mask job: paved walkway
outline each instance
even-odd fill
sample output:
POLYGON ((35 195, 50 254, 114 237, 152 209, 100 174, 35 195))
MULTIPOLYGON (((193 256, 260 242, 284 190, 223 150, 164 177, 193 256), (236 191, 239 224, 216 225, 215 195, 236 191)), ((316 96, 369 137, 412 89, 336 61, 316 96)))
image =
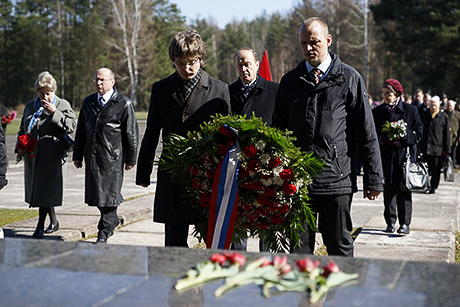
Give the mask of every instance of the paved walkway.
MULTIPOLYGON (((457 172, 455 182, 442 182, 435 194, 413 193, 413 216, 410 236, 383 233, 386 226, 383 217, 383 196, 376 201, 363 200, 361 192, 355 194, 352 209, 354 227, 363 227, 355 242, 355 258, 369 258, 403 260, 454 262, 455 231, 459 229, 460 177, 457 172)), ((122 221, 112 237, 108 240, 109 244, 157 246, 164 246, 164 225, 152 223, 152 205, 156 182, 153 176, 151 186, 146 189, 134 185, 135 170, 126 172, 122 192, 127 201, 120 206, 118 211, 122 221)), ((97 224, 100 212, 95 208, 86 206, 83 201, 84 171, 76 169, 70 162, 67 171, 64 205, 56 209, 58 219, 60 223, 60 230, 53 234, 45 236, 45 239, 94 242, 97 234, 97 224)), ((10 163, 8 174, 9 185, 1 191, 0 208, 18 208, 25 209, 29 206, 23 200, 23 163, 16 164, 12 150, 15 143, 15 136, 7 136, 7 144, 10 163)), ((35 228, 37 217, 8 225, 4 228, 6 236, 30 238, 35 228)), ((248 251, 258 252, 258 244, 256 238, 248 241, 248 251)), ((189 246, 195 246, 198 242, 193 236, 189 236, 189 246)))

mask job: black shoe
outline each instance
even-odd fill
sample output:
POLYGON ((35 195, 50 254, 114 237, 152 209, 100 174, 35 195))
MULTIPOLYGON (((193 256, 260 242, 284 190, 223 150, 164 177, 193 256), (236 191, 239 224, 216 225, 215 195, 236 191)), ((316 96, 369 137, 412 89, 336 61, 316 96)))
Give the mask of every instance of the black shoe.
POLYGON ((401 225, 399 229, 398 228, 397 233, 402 234, 409 234, 410 232, 409 226, 405 224, 401 225))
POLYGON ((55 232, 59 230, 59 222, 56 222, 56 225, 52 225, 51 223, 47 229, 45 229, 44 233, 49 234, 55 232))
POLYGON ((98 237, 96 241, 96 244, 105 243, 106 245, 107 241, 107 237, 101 237, 103 236, 99 237, 98 237))
POLYGON ((389 233, 393 233, 395 232, 395 228, 394 225, 388 225, 385 231, 383 232, 389 233))
POLYGON ((427 194, 435 194, 435 190, 436 189, 432 188, 428 191, 427 190, 427 194))
POLYGON ((33 234, 33 237, 39 239, 45 238, 44 237, 44 233, 43 229, 36 229, 33 234))

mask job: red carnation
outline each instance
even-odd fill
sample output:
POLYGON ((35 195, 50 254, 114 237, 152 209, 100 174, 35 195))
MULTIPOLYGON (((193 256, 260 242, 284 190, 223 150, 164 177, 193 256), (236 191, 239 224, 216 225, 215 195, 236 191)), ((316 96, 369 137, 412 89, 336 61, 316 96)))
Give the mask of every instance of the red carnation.
POLYGON ((238 172, 238 177, 242 178, 246 178, 249 174, 249 171, 246 169, 242 167, 241 167, 238 172))
POLYGON ((190 173, 194 176, 198 176, 201 172, 199 168, 195 166, 190 165, 189 168, 190 173))
POLYGON ((289 210, 289 206, 288 204, 284 204, 279 207, 278 208, 278 212, 279 212, 283 214, 287 213, 289 210))
POLYGON ((257 226, 261 229, 268 229, 270 228, 270 224, 267 221, 263 220, 259 222, 257 226))
POLYGON ((217 151, 220 156, 225 156, 227 154, 228 150, 228 148, 226 144, 224 145, 225 144, 221 144, 218 149, 217 151))
POLYGON ((274 197, 276 194, 276 190, 273 188, 265 188, 264 193, 265 196, 270 197, 274 197))
MULTIPOLYGON (((246 203, 242 203, 244 204, 240 204, 241 208, 245 211, 247 211, 251 210, 252 207, 250 207, 252 206, 246 203)), ((240 212, 239 210, 238 212, 240 212)))
POLYGON ((260 178, 264 180, 268 180, 271 179, 272 176, 269 174, 262 174, 261 173, 260 178))
POLYGON ((285 194, 286 193, 287 195, 291 195, 295 193, 296 191, 296 186, 293 184, 291 184, 287 182, 285 183, 284 183, 282 187, 285 194))
POLYGON ((289 169, 284 169, 286 170, 282 170, 279 175, 281 179, 285 180, 289 180, 292 179, 293 175, 291 170, 289 169))
POLYGON ((259 215, 254 212, 248 212, 246 215, 246 216, 249 220, 253 221, 257 220, 258 216, 259 215))
POLYGON ((254 181, 253 183, 252 181, 251 188, 251 189, 258 190, 262 190, 263 188, 262 184, 260 182, 256 181, 254 181))
POLYGON ((206 165, 210 165, 212 162, 212 157, 208 154, 204 154, 203 156, 202 154, 201 161, 202 163, 206 165))
POLYGON ((276 225, 280 224, 285 221, 284 217, 278 214, 275 214, 271 216, 271 222, 276 225))
POLYGON ((192 181, 192 186, 194 189, 201 190, 203 186, 202 185, 200 181, 196 178, 195 177, 192 181))
POLYGON ((247 157, 250 158, 251 158, 257 155, 257 150, 253 144, 251 144, 249 145, 244 148, 244 152, 247 157))
POLYGON ((265 196, 261 195, 257 198, 257 203, 259 203, 261 205, 265 205, 269 203, 269 202, 265 196))
POLYGON ((206 177, 210 179, 214 179, 215 177, 215 171, 210 169, 207 169, 206 172, 206 177))
POLYGON ((256 212, 261 216, 265 217, 266 216, 270 213, 269 212, 265 207, 260 207, 258 208, 257 208, 256 212))
POLYGON ((248 164, 247 169, 252 172, 256 172, 260 167, 260 165, 257 160, 253 159, 252 159, 248 161, 248 164))
POLYGON ((279 157, 273 158, 274 157, 270 158, 269 162, 269 166, 270 168, 274 168, 282 164, 282 162, 280 158, 279 157))

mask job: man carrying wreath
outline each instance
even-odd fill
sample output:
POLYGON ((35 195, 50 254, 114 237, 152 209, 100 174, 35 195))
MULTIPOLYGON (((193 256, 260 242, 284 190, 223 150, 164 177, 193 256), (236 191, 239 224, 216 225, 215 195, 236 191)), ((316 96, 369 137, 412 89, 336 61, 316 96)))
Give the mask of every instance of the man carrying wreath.
MULTIPOLYGON (((354 68, 342 62, 336 54, 327 51, 333 41, 326 24, 321 18, 313 17, 302 22, 299 29, 298 36, 302 53, 305 59, 297 67, 285 74, 281 80, 275 106, 273 125, 280 128, 291 130, 297 139, 296 144, 304 151, 312 152, 317 156, 326 160, 323 172, 314 178, 309 190, 313 212, 318 212, 318 225, 329 255, 353 256, 353 241, 351 237, 352 225, 350 211, 353 193, 357 192, 355 158, 355 149, 357 145, 363 161, 364 177, 364 197, 374 201, 383 189, 383 176, 378 144, 372 115, 363 79, 354 68)), ((315 244, 315 229, 303 226, 308 235, 303 234, 302 244, 300 248, 294 246, 294 252, 313 253, 315 244)))
MULTIPOLYGON (((211 77, 201 69, 205 64, 206 47, 203 40, 198 32, 191 28, 175 34, 169 46, 169 57, 176 71, 168 77, 153 84, 151 94, 147 125, 141 145, 138 162, 136 178, 136 184, 145 187, 150 185, 150 177, 152 170, 160 135, 164 138, 172 134, 186 136, 188 131, 195 131, 199 129, 200 125, 211 120, 211 116, 218 114, 227 115, 231 113, 228 85, 211 77)), ((180 208, 181 204, 181 190, 180 185, 171 181, 169 172, 160 169, 157 174, 157 183, 154 204, 153 221, 165 224, 165 246, 177 246, 188 247, 187 240, 190 221, 188 217, 184 215, 180 208)))

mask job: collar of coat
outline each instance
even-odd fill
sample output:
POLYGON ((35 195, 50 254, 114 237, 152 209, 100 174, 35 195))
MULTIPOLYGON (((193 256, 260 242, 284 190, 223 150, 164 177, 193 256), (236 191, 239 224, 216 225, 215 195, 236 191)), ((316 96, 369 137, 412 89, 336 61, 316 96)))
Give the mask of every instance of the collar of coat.
POLYGON ((345 65, 335 53, 329 52, 332 60, 332 65, 329 71, 326 76, 322 79, 318 85, 315 84, 308 75, 308 71, 304 60, 299 63, 295 69, 297 76, 303 81, 316 88, 315 90, 343 83, 345 82, 345 78, 344 65, 345 65))
MULTIPOLYGON (((210 76, 204 71, 202 71, 202 75, 188 99, 189 100, 203 91, 208 90, 210 87, 210 76)), ((181 99, 180 90, 179 90, 175 81, 175 72, 168 77, 168 82, 169 88, 174 90, 173 91, 172 96, 179 104, 183 105, 184 103, 185 102, 181 99)))
MULTIPOLYGON (((117 89, 113 88, 113 93, 111 97, 106 103, 105 105, 106 105, 110 102, 114 103, 118 103, 120 100, 122 96, 121 95, 118 91, 117 89)), ((98 109, 99 108, 99 104, 98 99, 99 94, 97 92, 92 95, 91 103, 93 107, 94 108, 98 109)))

